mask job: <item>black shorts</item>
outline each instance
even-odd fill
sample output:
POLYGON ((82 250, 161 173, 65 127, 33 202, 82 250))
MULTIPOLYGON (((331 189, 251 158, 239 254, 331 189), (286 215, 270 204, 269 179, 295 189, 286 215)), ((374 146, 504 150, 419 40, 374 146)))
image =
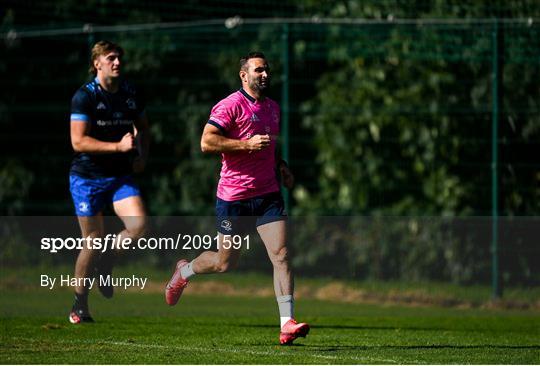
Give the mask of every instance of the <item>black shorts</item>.
POLYGON ((225 201, 219 198, 216 201, 216 225, 219 232, 226 235, 243 234, 250 230, 251 228, 260 226, 272 222, 286 220, 286 216, 283 198, 280 192, 275 192, 247 199, 234 201, 225 201))

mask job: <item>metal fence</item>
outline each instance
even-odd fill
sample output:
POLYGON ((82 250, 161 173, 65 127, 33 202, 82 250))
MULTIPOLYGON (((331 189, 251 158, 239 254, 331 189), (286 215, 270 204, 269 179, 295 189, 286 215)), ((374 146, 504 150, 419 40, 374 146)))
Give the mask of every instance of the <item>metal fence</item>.
MULTIPOLYGON (((2 150, 1 162, 2 208, 5 214, 63 215, 72 213, 67 176, 71 154, 69 139, 69 101, 75 90, 89 78, 86 73, 90 45, 100 39, 112 39, 125 47, 127 76, 145 91, 153 138, 151 161, 146 173, 139 178, 151 215, 211 215, 219 162, 216 157, 204 157, 199 150, 199 137, 212 105, 238 87, 237 58, 253 49, 263 50, 271 63, 274 79, 271 96, 281 104, 284 154, 296 174, 297 186, 286 199, 293 215, 371 214, 491 216, 493 280, 498 278, 498 216, 536 216, 540 211, 540 164, 536 156, 540 143, 540 42, 540 24, 537 19, 383 19, 279 18, 267 19, 234 17, 225 19, 150 23, 125 26, 87 26, 49 29, 6 30, 1 36, 0 55, 2 150)), ((538 257, 537 246, 529 250, 538 257)))

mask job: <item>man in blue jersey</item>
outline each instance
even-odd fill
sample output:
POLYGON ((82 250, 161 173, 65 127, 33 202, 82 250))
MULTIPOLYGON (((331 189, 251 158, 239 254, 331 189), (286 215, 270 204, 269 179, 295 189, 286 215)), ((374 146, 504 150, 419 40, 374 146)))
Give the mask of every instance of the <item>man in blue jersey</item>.
MULTIPOLYGON (((104 238, 103 208, 111 203, 116 214, 123 222, 125 229, 116 236, 116 240, 131 238, 132 242, 144 234, 146 227, 146 214, 139 190, 132 177, 133 172, 142 172, 148 157, 149 135, 148 120, 145 113, 143 101, 133 86, 121 78, 123 49, 110 41, 99 41, 92 48, 90 71, 94 76, 93 80, 79 88, 72 98, 70 132, 72 145, 75 152, 70 171, 70 188, 83 238, 91 238, 85 243, 91 243, 93 238, 104 238)), ((69 316, 69 321, 74 324, 93 321, 88 308, 89 279, 96 277, 96 284, 103 295, 109 299, 113 294, 113 286, 100 285, 100 276, 105 278, 111 274, 114 261, 117 250, 109 250, 102 252, 86 244, 79 253, 75 266, 75 276, 79 285, 75 287, 75 301, 69 316)))

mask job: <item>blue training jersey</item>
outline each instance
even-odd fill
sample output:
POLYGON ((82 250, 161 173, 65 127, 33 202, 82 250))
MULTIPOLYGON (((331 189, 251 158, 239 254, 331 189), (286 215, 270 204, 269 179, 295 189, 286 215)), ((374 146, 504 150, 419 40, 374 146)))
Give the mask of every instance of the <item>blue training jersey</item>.
MULTIPOLYGON (((90 124, 88 135, 98 140, 106 142, 119 142, 124 135, 129 132, 134 133, 134 121, 144 114, 144 102, 133 86, 126 81, 121 81, 119 89, 116 93, 109 93, 100 86, 97 77, 95 79, 79 88, 72 99, 71 108, 71 121, 83 121, 90 124)), ((128 175, 132 173, 132 161, 137 152, 133 151, 125 153, 115 153, 95 154, 75 152, 72 162, 70 173, 86 178, 98 178, 128 175)))

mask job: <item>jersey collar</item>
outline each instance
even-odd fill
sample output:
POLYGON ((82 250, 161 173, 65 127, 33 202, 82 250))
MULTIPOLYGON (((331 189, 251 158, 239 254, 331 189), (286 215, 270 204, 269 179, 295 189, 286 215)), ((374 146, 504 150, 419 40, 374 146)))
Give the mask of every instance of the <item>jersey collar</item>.
POLYGON ((239 90, 250 102, 255 103, 256 101, 256 99, 251 96, 242 88, 239 89, 239 90))
POLYGON ((119 92, 123 87, 124 83, 124 79, 121 79, 119 85, 117 92, 113 93, 110 92, 104 89, 101 85, 97 76, 94 79, 95 84, 98 86, 99 90, 105 93, 110 94, 115 94, 119 92))

